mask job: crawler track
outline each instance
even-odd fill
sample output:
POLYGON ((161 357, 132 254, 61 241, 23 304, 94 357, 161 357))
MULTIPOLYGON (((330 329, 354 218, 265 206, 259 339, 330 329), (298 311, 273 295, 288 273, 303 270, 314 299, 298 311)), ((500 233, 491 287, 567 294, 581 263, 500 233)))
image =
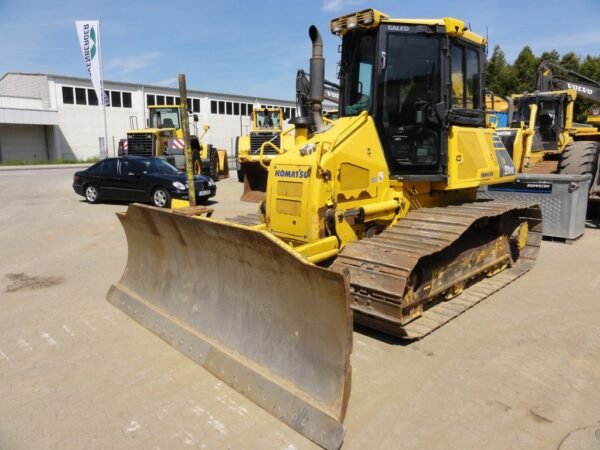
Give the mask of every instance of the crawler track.
POLYGON ((457 206, 430 208, 412 211, 395 225, 375 237, 354 242, 346 246, 332 265, 331 269, 348 274, 353 299, 352 307, 355 313, 355 321, 376 329, 407 339, 419 339, 446 323, 531 269, 537 256, 541 240, 542 225, 540 208, 532 203, 491 201, 470 203, 457 206), (528 233, 515 254, 515 236, 506 231, 505 223, 518 226, 527 222, 528 233), (416 273, 427 274, 429 278, 421 276, 420 289, 415 284, 416 273))
POLYGON ((231 218, 227 218, 226 221, 243 225, 251 227, 252 226, 258 225, 262 223, 259 213, 252 213, 245 215, 239 215, 231 218))

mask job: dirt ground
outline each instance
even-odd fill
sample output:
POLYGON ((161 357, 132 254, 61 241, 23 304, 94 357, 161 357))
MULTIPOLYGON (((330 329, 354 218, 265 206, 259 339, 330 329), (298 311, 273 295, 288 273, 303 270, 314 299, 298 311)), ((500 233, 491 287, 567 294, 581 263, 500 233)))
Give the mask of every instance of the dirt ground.
MULTIPOLYGON (((89 205, 71 191, 73 169, 0 171, 0 330, 0 449, 57 448, 196 448, 301 449, 318 447, 228 387, 105 301, 106 290, 123 274, 127 252, 125 238, 114 212, 125 210, 126 204, 89 205)), ((514 449, 600 449, 600 220, 590 220, 584 236, 572 245, 544 241, 538 263, 532 271, 418 343, 406 345, 364 329, 354 331, 352 394, 345 423, 347 431, 343 449, 514 449)), ((256 210, 256 204, 238 202, 242 185, 232 178, 219 182, 215 216, 223 218, 256 210)))

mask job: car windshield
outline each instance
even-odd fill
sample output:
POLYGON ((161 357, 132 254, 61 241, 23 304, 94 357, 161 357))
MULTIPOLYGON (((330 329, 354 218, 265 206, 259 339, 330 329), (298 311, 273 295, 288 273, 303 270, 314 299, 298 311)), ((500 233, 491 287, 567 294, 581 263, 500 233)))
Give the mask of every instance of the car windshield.
POLYGON ((175 174, 180 172, 176 167, 161 159, 144 159, 142 160, 135 160, 136 165, 142 173, 147 174, 147 173, 154 174, 175 174))

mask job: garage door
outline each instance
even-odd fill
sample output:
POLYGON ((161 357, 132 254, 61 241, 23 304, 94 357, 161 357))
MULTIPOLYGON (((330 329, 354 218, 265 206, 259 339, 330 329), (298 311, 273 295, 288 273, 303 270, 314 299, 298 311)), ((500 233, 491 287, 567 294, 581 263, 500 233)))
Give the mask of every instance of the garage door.
POLYGON ((0 125, 0 162, 4 163, 11 160, 26 160, 30 161, 37 160, 48 161, 48 156, 45 131, 45 125, 3 125, 0 125))

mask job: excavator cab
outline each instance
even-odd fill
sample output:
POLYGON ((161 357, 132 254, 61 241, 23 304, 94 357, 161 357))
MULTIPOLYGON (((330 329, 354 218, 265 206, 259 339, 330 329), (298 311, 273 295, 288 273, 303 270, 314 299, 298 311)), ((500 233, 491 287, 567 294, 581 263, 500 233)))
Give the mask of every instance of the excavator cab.
POLYGON ((537 118, 535 126, 535 135, 533 140, 531 152, 550 151, 558 151, 559 134, 565 130, 565 116, 566 106, 568 102, 568 93, 564 92, 558 93, 549 93, 527 94, 516 96, 514 101, 515 109, 515 115, 514 119, 518 122, 522 121, 525 126, 529 126, 531 106, 536 104, 537 108, 537 118))

